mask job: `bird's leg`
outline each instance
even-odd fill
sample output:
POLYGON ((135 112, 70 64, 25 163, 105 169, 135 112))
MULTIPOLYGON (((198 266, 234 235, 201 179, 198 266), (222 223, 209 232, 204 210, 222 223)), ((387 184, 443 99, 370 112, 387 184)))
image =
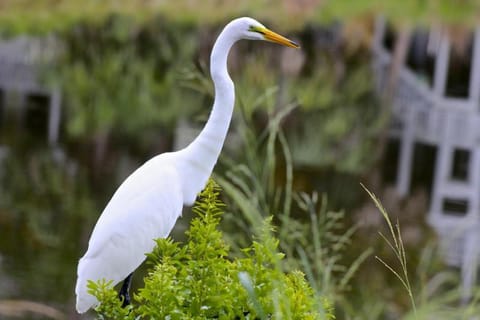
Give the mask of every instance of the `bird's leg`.
POLYGON ((122 286, 119 292, 119 297, 122 302, 122 308, 123 308, 130 304, 130 299, 129 292, 132 278, 133 272, 127 276, 123 282, 122 286))

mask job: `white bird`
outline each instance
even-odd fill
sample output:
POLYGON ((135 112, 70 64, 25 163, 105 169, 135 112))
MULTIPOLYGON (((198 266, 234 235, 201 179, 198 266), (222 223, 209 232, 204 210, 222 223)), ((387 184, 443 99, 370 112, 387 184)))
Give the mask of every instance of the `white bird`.
POLYGON ((114 285, 125 279, 120 294, 125 305, 129 303, 128 291, 132 273, 145 259, 145 254, 151 252, 155 245, 154 239, 167 237, 181 213, 183 205, 192 205, 198 193, 205 187, 220 154, 230 123, 234 106, 234 85, 227 71, 227 59, 230 49, 235 42, 241 39, 272 41, 290 47, 299 48, 297 44, 270 30, 252 18, 245 17, 232 20, 219 35, 211 53, 210 70, 215 89, 215 99, 211 113, 204 128, 192 143, 180 151, 161 154, 149 160, 130 175, 119 187, 107 205, 97 222, 90 238, 87 251, 78 264, 78 276, 75 290, 77 298, 76 309, 80 314, 98 305, 98 300, 87 292, 87 280, 97 281, 102 279, 113 281, 114 285))

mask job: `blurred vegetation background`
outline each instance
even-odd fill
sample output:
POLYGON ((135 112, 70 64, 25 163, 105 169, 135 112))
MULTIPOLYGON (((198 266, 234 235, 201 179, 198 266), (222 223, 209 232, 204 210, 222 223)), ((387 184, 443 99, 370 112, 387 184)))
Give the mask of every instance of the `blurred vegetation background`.
MULTIPOLYGON (((229 59, 230 71, 236 85, 237 99, 234 121, 214 177, 223 189, 227 210, 222 226, 233 249, 244 247, 259 220, 273 214, 281 249, 286 255, 284 269, 301 268, 314 289, 334 302, 338 319, 414 319, 408 294, 395 277, 373 258, 373 252, 395 266, 394 257, 377 233, 386 227, 360 182, 391 200, 387 206, 393 215, 402 215, 401 222, 406 233, 420 236, 404 237, 419 320, 443 313, 447 319, 461 319, 478 311, 476 304, 460 305, 458 301, 458 273, 446 269, 439 260, 433 234, 423 223, 427 205, 421 195, 398 202, 380 178, 389 113, 388 100, 377 97, 374 91, 370 53, 375 17, 382 13, 400 33, 418 24, 428 26, 434 23, 467 30, 477 22, 480 1, 322 1, 318 0, 196 1, 124 1, 0 0, 0 35, 6 40, 18 37, 55 38, 54 58, 36 62, 40 83, 48 88, 58 88, 63 96, 59 143, 52 146, 38 136, 25 134, 22 126, 3 118, 0 142, 9 149, 0 163, 0 316, 12 317, 23 309, 8 301, 35 301, 59 310, 69 319, 77 318, 73 307, 77 260, 84 252, 94 223, 111 195, 125 177, 151 156, 180 147, 189 142, 207 119, 213 99, 213 89, 208 72, 210 50, 220 29, 233 17, 248 15, 301 42, 302 51, 290 51, 268 44, 242 42, 236 46, 229 59)), ((174 238, 181 239, 189 220, 188 211, 175 227, 174 238)), ((22 318, 42 318, 38 314, 30 313, 22 318)))

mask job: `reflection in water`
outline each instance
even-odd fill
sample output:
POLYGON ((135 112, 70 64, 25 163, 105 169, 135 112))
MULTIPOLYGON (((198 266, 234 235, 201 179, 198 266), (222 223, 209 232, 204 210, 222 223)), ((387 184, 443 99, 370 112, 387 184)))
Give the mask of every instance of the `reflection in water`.
MULTIPOLYGON (((67 319, 93 319, 92 314, 80 317, 75 311, 74 287, 76 279, 76 271, 78 260, 86 250, 88 238, 98 217, 112 190, 102 192, 96 191, 93 196, 93 190, 89 185, 85 176, 70 160, 56 156, 49 150, 32 151, 26 158, 19 152, 12 152, 2 163, 0 170, 0 319, 52 319, 44 315, 51 311, 47 306, 64 313, 67 319), (31 312, 20 317, 5 316, 9 312, 21 310, 36 310, 35 314, 31 312), (38 316, 39 310, 44 316, 38 316), (39 303, 34 306, 30 302, 39 303)), ((181 238, 191 216, 188 208, 177 225, 173 237, 177 239, 181 238)), ((133 286, 140 285, 143 269, 135 275, 133 286)), ((114 184, 111 179, 106 183, 114 184)), ((112 185, 104 189, 112 189, 112 185)))
POLYGON ((38 303, 30 301, 18 300, 4 300, 0 302, 0 314, 5 317, 20 317, 24 318, 29 317, 28 314, 34 314, 38 317, 45 317, 50 319, 61 320, 67 318, 64 314, 54 308, 38 303))
MULTIPOLYGON (((13 249, 2 258, 0 277, 1 281, 0 292, 0 301, 5 303, 9 300, 15 300, 7 304, 7 311, 17 311, 29 310, 42 314, 55 314, 45 306, 68 312, 73 302, 73 284, 75 277, 75 259, 72 254, 75 250, 68 242, 56 247, 47 247, 29 248, 21 238, 9 243, 1 242, 3 252, 5 244, 13 249), (40 303, 38 305, 33 305, 24 301, 40 303)), ((2 309, 0 306, 0 318, 4 319, 4 315, 10 312, 1 313, 2 309)), ((25 315, 21 319, 29 319, 25 315)), ((31 319, 39 319, 33 315, 31 319)), ((10 241, 15 238, 9 237, 10 241)))
MULTIPOLYGON (((14 310, 25 309, 49 312, 44 306, 49 306, 64 312, 69 319, 74 318, 74 283, 76 276, 76 266, 80 252, 85 245, 85 229, 93 224, 93 216, 98 210, 94 209, 93 201, 87 190, 85 181, 78 172, 72 169, 72 162, 56 157, 49 151, 33 151, 25 161, 21 153, 12 151, 2 163, 0 174, 0 300, 4 309, 14 310), (7 304, 8 300, 14 300, 17 302, 7 304), (39 303, 38 306, 25 301, 39 303)), ((31 316, 21 316, 22 319, 42 319, 46 317, 31 316)), ((5 319, 6 310, 0 317, 5 319)))
MULTIPOLYGON (((79 251, 74 243, 67 240, 59 246, 51 247, 39 247, 35 248, 24 246, 25 242, 21 239, 16 240, 6 245, 13 246, 9 253, 3 257, 2 261, 0 295, 1 300, 6 300, 8 299, 34 301, 50 306, 68 313, 69 310, 73 310, 73 291, 76 274, 76 263, 79 251)), ((77 231, 72 229, 72 235, 78 235, 77 231)), ((2 251, 5 243, 2 240, 2 251)))

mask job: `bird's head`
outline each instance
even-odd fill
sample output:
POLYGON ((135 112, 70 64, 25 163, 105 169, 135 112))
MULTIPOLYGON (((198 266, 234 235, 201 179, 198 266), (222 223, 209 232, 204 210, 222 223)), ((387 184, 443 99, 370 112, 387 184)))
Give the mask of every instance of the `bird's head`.
POLYGON ((241 38, 251 40, 262 40, 277 43, 286 46, 295 48, 299 48, 298 44, 270 30, 260 23, 254 19, 246 17, 240 18, 233 21, 238 29, 241 38))

